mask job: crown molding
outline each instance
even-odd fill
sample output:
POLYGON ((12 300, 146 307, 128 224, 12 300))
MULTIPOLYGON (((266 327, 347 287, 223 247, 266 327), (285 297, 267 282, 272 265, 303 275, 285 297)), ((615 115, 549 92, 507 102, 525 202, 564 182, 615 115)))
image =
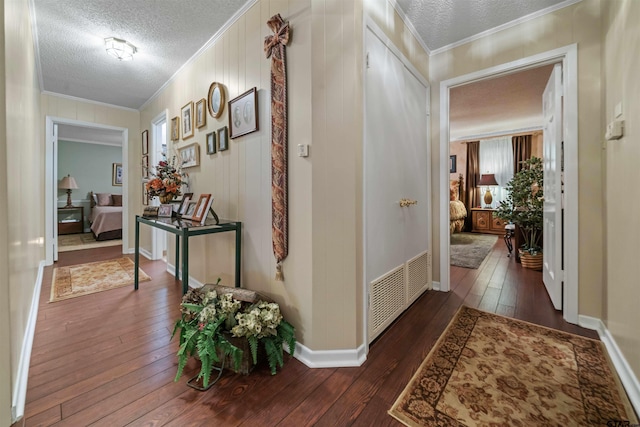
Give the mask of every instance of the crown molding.
POLYGON ((68 95, 47 91, 41 91, 41 95, 47 95, 70 100, 75 101, 93 104, 122 110, 126 111, 139 113, 140 111, 136 109, 117 105, 102 102, 68 95))

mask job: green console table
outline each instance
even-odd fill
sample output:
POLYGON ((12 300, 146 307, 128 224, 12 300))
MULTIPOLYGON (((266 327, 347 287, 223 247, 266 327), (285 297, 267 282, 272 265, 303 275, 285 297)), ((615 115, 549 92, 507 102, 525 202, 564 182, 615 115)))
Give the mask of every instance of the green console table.
POLYGON ((135 233, 135 258, 134 289, 137 290, 139 283, 139 231, 141 223, 169 232, 176 236, 175 251, 175 278, 179 279, 180 252, 182 248, 182 265, 181 263, 183 294, 188 291, 189 275, 189 241, 190 237, 209 234, 235 231, 235 287, 240 287, 241 267, 241 233, 242 223, 238 221, 220 220, 219 223, 214 219, 209 218, 202 224, 176 218, 152 217, 136 216, 135 233))

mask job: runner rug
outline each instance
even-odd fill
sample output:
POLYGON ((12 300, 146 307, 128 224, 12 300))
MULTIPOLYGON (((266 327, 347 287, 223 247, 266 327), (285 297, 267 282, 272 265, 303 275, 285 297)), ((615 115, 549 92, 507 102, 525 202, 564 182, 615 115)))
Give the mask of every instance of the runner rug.
MULTIPOLYGON (((134 284, 134 264, 132 260, 128 258, 117 259, 83 264, 58 268, 54 268, 50 299, 50 302, 58 301, 99 292, 134 284)), ((152 279, 141 269, 139 269, 139 282, 148 281, 152 279)))
POLYGON ((630 425, 638 421, 610 363, 604 345, 598 341, 462 306, 388 413, 408 426, 497 426, 578 425, 583 426, 630 425))

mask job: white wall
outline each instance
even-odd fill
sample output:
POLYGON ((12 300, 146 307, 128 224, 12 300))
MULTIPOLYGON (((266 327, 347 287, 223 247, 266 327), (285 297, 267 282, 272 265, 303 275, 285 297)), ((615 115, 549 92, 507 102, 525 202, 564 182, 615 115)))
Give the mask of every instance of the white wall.
POLYGON ((1 178, 4 200, 0 209, 0 249, 0 317, 0 340, 3 344, 0 348, 0 424, 8 425, 11 412, 8 392, 15 388, 22 351, 25 347, 26 331, 40 263, 44 258, 43 238, 44 234, 44 219, 41 201, 43 196, 43 148, 41 144, 41 127, 33 125, 39 122, 39 90, 34 61, 34 52, 28 5, 27 0, 13 0, 4 2, 2 67, 4 71, 1 85, 4 91, 1 114, 2 144, 0 151, 1 178))

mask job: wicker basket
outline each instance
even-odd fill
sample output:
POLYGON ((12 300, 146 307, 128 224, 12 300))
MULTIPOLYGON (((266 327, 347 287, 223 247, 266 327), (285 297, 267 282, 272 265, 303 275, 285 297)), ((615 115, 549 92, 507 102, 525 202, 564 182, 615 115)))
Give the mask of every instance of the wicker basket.
POLYGON ((543 262, 543 255, 540 251, 534 255, 526 251, 520 250, 519 254, 520 256, 521 265, 525 268, 533 269, 534 270, 541 271, 543 262))
MULTIPOLYGON (((225 336, 230 343, 243 351, 241 362, 237 370, 235 368, 232 356, 225 356, 224 364, 224 368, 240 374, 247 375, 255 368, 253 361, 249 344, 247 339, 243 337, 234 337, 229 333, 225 333, 225 336)), ((272 299, 253 291, 245 289, 212 284, 205 284, 202 290, 215 290, 219 295, 229 293, 231 293, 236 300, 251 304, 260 300, 273 303, 272 299)), ((264 350, 262 346, 258 346, 258 352, 257 356, 258 362, 264 358, 264 350)), ((217 355, 222 358, 222 353, 217 355)))

